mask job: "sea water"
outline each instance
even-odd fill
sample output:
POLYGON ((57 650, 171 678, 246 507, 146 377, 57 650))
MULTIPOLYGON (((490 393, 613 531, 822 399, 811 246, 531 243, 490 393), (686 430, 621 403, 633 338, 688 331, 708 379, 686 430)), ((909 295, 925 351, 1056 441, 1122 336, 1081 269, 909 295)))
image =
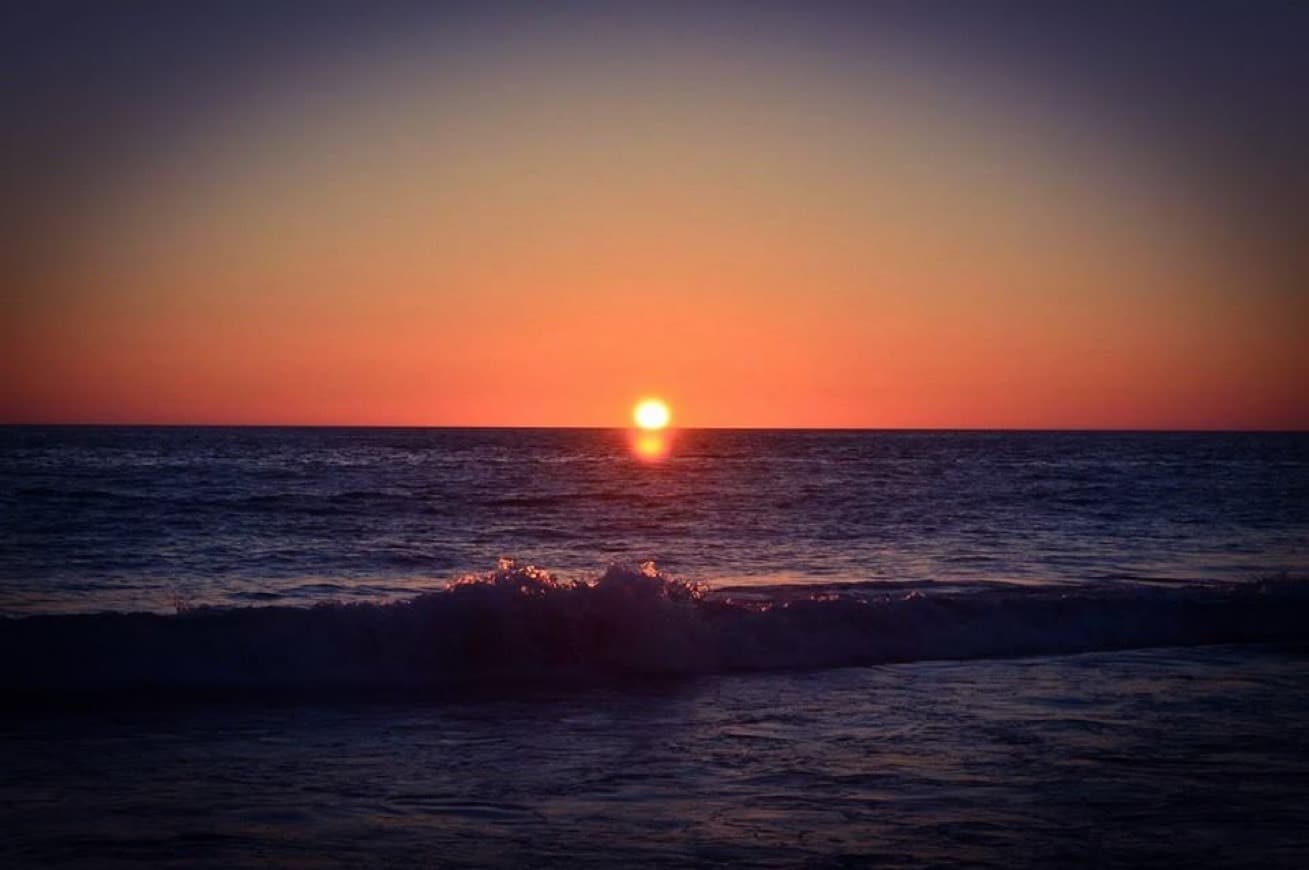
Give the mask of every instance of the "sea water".
POLYGON ((315 604, 322 601, 401 600, 512 557, 568 577, 595 577, 615 561, 633 566, 649 560, 673 575, 717 585, 876 582, 1072 584, 1254 580, 1309 568, 1309 434, 764 431, 699 430, 673 433, 666 457, 641 460, 622 430, 0 427, 0 609, 8 613, 174 610, 175 605, 315 604))
POLYGON ((0 681, 12 710, 0 724, 0 859, 5 865, 658 865, 1303 866, 1309 856, 1309 632, 1309 437, 1300 434, 686 431, 672 434, 662 457, 642 458, 622 430, 259 429, 19 427, 0 429, 0 681))

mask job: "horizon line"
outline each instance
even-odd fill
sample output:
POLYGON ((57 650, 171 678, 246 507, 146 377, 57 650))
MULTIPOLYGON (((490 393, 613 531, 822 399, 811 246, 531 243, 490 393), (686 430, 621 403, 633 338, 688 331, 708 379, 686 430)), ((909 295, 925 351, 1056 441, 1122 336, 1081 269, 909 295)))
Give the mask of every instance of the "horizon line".
MULTIPOLYGON (((887 432, 986 432, 1009 433, 1056 433, 1257 434, 1309 434, 1309 428, 1217 427, 1116 427, 1078 426, 1054 427, 987 426, 668 426, 667 431, 887 432)), ((0 422, 0 428, 158 428, 261 429, 347 429, 499 430, 626 431, 637 428, 629 425, 467 424, 331 423, 223 423, 201 422, 103 422, 85 421, 63 422, 0 422)))

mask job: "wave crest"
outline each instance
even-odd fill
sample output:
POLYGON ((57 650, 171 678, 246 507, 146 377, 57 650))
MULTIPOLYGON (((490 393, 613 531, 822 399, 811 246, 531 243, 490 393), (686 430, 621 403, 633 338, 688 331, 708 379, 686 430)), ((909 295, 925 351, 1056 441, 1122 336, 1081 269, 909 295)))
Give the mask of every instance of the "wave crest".
POLYGON ((634 597, 643 600, 663 598, 674 601, 698 601, 704 598, 708 590, 704 584, 670 576, 659 571, 653 561, 646 561, 633 568, 620 564, 613 564, 595 580, 561 579, 547 570, 531 564, 519 565, 513 558, 501 558, 495 572, 463 575, 451 584, 451 590, 490 589, 508 589, 519 595, 537 595, 566 590, 588 592, 598 595, 634 597))

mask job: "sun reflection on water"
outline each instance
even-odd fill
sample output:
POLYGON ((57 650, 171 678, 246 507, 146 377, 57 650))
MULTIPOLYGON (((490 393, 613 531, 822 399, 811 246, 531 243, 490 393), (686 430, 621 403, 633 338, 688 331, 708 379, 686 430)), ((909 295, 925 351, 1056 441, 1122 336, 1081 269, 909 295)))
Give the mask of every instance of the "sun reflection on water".
POLYGON ((632 451, 638 459, 649 462, 662 460, 668 455, 671 445, 671 439, 666 432, 647 432, 634 433, 632 440, 632 451))

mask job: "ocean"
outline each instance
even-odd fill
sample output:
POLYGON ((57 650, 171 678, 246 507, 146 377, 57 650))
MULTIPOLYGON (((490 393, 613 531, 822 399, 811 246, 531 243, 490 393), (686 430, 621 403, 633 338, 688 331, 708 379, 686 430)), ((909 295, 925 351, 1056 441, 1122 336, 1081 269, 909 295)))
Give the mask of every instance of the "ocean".
POLYGON ((1309 843, 1309 434, 681 430, 650 451, 624 430, 118 427, 1 427, 0 440, 0 685, 12 704, 0 727, 0 859, 6 865, 842 866, 1306 866, 1309 843))

